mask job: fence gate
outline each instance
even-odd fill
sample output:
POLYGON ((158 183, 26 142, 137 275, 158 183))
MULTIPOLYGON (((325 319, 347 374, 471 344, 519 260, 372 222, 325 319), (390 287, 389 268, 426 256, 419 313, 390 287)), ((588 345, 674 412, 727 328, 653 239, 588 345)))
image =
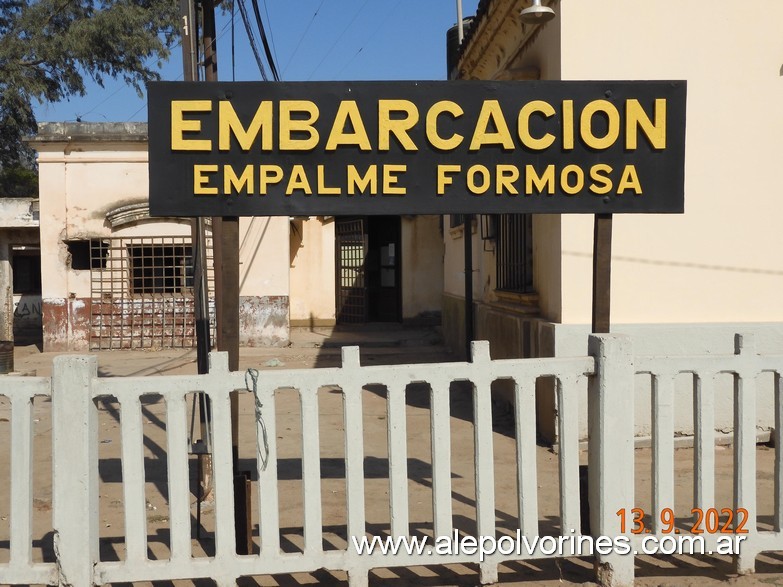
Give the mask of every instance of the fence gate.
POLYGON ((336 224, 336 244, 337 322, 342 323, 361 323, 367 321, 367 294, 365 268, 365 263, 368 245, 367 233, 364 219, 337 219, 336 224))
MULTIPOLYGON (((191 236, 160 236, 152 237, 112 238, 90 241, 91 301, 90 350, 161 348, 187 348, 196 346, 194 280, 192 259, 193 249, 191 236)), ((210 314, 214 317, 214 279, 212 259, 212 238, 207 236, 207 279, 210 314)), ((214 328, 214 318, 210 321, 214 328)))

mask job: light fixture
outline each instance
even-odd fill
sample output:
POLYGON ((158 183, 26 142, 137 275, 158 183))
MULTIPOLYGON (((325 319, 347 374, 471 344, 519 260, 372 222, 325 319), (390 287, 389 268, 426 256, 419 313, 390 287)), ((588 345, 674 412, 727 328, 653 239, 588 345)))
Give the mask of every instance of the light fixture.
POLYGON ((542 5, 541 0, 532 0, 532 5, 520 12, 521 21, 527 24, 542 24, 551 20, 556 16, 552 8, 542 5))

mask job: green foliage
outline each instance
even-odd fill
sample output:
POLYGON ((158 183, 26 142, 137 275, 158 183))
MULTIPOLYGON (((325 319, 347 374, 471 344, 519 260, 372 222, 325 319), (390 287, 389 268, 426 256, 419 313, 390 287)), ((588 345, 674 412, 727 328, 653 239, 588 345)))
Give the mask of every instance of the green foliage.
POLYGON ((0 169, 0 197, 38 197, 38 177, 35 170, 27 167, 17 166, 7 166, 0 169))
POLYGON ((84 95, 86 76, 102 86, 106 79, 121 79, 141 92, 144 83, 159 78, 157 70, 169 54, 169 50, 178 32, 178 2, 171 0, 0 0, 0 169, 18 167, 29 168, 32 160, 30 149, 22 143, 22 137, 37 131, 32 102, 56 102, 73 95, 84 95))

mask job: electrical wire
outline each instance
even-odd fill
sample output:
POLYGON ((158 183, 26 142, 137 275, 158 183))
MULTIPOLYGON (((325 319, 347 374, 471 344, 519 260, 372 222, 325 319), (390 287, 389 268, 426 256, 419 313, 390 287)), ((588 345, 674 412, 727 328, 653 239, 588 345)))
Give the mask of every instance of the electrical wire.
POLYGON ((240 14, 248 37, 249 42, 263 80, 268 82, 268 77, 252 31, 244 2, 244 0, 237 0, 238 5, 240 10, 240 14))
POLYGON ((274 58, 273 58, 267 38, 264 25, 262 21, 258 4, 258 0, 251 0, 258 28, 261 38, 267 60, 274 80, 276 81, 280 81, 280 77, 278 73, 274 58))
POLYGON ((267 1, 264 0, 264 11, 266 15, 266 21, 268 25, 269 29, 269 35, 271 43, 275 62, 279 64, 279 59, 276 50, 276 48, 273 36, 273 28, 269 14, 267 1))
POLYGON ((321 0, 319 5, 296 45, 296 46, 288 61, 283 69, 283 75, 284 75, 297 53, 303 41, 306 37, 315 19, 319 13, 325 2, 325 0, 321 0))
MULTIPOLYGON (((233 14, 232 19, 227 23, 223 27, 220 32, 216 36, 212 43, 212 46, 215 46, 220 39, 224 36, 233 22, 233 14)), ((130 116, 124 122, 129 122, 140 112, 148 106, 145 100, 145 103, 139 108, 130 116)), ((180 73, 173 81, 180 81, 184 77, 184 73, 180 73)), ((127 88, 126 84, 119 89, 127 88)), ((178 47, 181 43, 181 42, 177 44, 178 47)))
POLYGON ((397 2, 383 19, 379 19, 379 23, 378 25, 367 38, 357 51, 343 66, 334 77, 339 79, 340 76, 343 72, 359 55, 365 48, 371 40, 377 40, 377 34, 382 27, 387 26, 389 19, 402 2, 402 0, 398 0, 397 2))
POLYGON ((310 81, 315 73, 326 60, 339 42, 345 34, 350 28, 367 5, 370 0, 365 0, 359 9, 355 14, 332 44, 329 49, 323 56, 321 60, 312 71, 306 81, 310 81))

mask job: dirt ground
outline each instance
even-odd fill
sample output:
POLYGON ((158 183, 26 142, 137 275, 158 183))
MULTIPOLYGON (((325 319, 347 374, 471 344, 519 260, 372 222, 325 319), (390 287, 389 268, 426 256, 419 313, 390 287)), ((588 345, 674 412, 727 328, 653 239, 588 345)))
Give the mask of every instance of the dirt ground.
MULTIPOLYGON (((783 553, 765 553, 758 558, 755 576, 734 577, 728 557, 637 557, 637 585, 783 585, 783 553)), ((319 391, 322 476, 323 537, 325 550, 346 548, 346 531, 343 410, 340 390, 324 388, 319 391)), ((285 553, 302 550, 301 420, 298 396, 293 390, 279 392, 276 408, 278 438, 281 545, 285 553)), ((112 401, 99 402, 101 559, 120 560, 124 557, 123 517, 118 406, 112 401)), ((367 532, 378 536, 390 531, 385 389, 370 387, 363 391, 367 532)), ((154 397, 144 401, 145 464, 149 558, 161 559, 169 556, 164 401, 154 397)), ((414 532, 429 533, 432 529, 429 408, 427 388, 410 386, 407 397, 410 521, 414 532)), ((452 393, 452 499, 454 527, 467 534, 476 533, 473 473, 473 433, 471 397, 456 387, 452 393)), ((34 560, 53 560, 51 496, 51 434, 50 403, 37 399, 34 408, 34 560)), ((512 533, 517 522, 516 452, 511 414, 507 408, 493 407, 497 532, 512 533)), ((99 372, 105 376, 195 373, 195 353, 191 351, 124 352, 98 352, 99 372)), ((518 562, 500 566, 501 585, 561 585, 588 584, 594 579, 591 560, 571 559, 564 561, 518 562)), ((267 369, 337 366, 340 352, 311 340, 285 349, 243 349, 239 366, 267 369)), ((478 571, 470 566, 453 566, 382 569, 371 573, 370 585, 389 587, 409 585, 478 585, 478 571)), ((537 447, 540 534, 556 534, 559 528, 557 455, 550 447, 537 447)), ((430 362, 453 359, 439 347, 419 345, 369 348, 362 355, 363 364, 430 362)), ((774 449, 759 444, 757 483, 759 526, 769 529, 774 507, 773 489, 774 449)), ((693 451, 686 448, 676 450, 676 512, 679 523, 688 524, 692 497, 693 451)), ((192 457, 191 468, 193 529, 199 528, 199 537, 193 540, 194 556, 212 554, 214 518, 208 502, 201 508, 200 527, 197 523, 197 457, 192 457)), ((241 585, 347 585, 344 574, 321 571, 316 573, 242 579, 241 585)), ((716 505, 727 508, 732 502, 733 447, 716 447, 716 505)), ((249 470, 254 467, 253 405, 249 393, 240 402, 240 466, 249 470)), ((636 506, 650 511, 651 450, 636 450, 636 506)), ((27 374, 50 375, 52 355, 28 346, 17 350, 15 370, 27 374)), ((0 479, 10 479, 10 408, 8 400, 0 395, 0 479)), ((9 483, 0 483, 0 563, 9 561, 9 483)), ((252 512, 256 552, 258 548, 258 509, 254 490, 252 512)), ((212 582, 182 582, 175 585, 206 585, 212 582)))

